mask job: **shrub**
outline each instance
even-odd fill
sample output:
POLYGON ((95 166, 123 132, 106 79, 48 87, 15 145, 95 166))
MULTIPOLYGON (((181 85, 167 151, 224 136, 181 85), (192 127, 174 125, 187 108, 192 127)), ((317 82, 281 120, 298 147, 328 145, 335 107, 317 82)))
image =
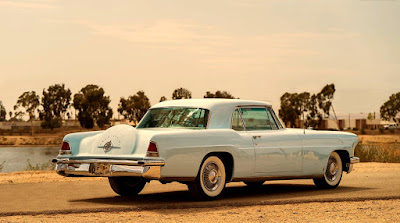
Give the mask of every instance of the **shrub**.
POLYGON ((32 165, 30 162, 29 158, 27 161, 27 163, 28 163, 26 168, 24 169, 28 171, 37 170, 51 170, 55 168, 55 164, 51 162, 51 160, 45 163, 32 165))
POLYGON ((367 134, 366 133, 364 128, 361 128, 360 134, 363 135, 367 134))
POLYGON ((0 173, 4 167, 5 161, 2 162, 4 163, 0 163, 0 173))
POLYGON ((379 132, 380 134, 384 134, 384 128, 380 127, 382 128, 379 128, 379 132))
POLYGON ((359 157, 362 162, 374 162, 395 163, 400 163, 400 145, 398 144, 362 144, 362 142, 361 142, 356 146, 355 151, 355 156, 359 157))

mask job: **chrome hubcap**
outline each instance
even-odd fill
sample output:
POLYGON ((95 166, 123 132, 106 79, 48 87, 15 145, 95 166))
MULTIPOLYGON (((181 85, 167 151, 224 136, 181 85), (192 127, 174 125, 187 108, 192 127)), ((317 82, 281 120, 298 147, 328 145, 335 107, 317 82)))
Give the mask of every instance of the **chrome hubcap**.
POLYGON ((337 161, 334 157, 330 157, 327 165, 326 174, 326 178, 330 181, 335 181, 337 177, 338 173, 338 169, 339 169, 337 162, 337 161))
POLYGON ((207 163, 203 170, 203 183, 206 189, 210 191, 214 191, 220 186, 221 180, 221 175, 220 170, 216 163, 212 162, 208 162, 210 163, 207 163))
POLYGON ((335 175, 338 169, 338 168, 336 164, 337 163, 331 163, 330 167, 330 171, 331 175, 335 175))

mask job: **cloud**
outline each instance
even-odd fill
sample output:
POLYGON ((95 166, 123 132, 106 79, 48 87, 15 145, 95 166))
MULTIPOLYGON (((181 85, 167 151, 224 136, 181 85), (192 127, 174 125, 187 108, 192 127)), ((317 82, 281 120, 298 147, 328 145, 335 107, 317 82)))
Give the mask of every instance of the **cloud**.
POLYGON ((41 9, 48 9, 55 8, 55 6, 53 5, 48 4, 44 3, 40 3, 31 1, 0 1, 0 7, 13 7, 22 8, 41 9))
POLYGON ((221 36, 204 34, 213 29, 212 27, 194 25, 188 23, 164 20, 158 21, 148 24, 127 24, 109 25, 93 23, 88 21, 78 21, 80 20, 74 22, 80 24, 87 26, 94 34, 108 36, 130 41, 153 44, 179 44, 190 43, 198 41, 207 41, 211 43, 216 40, 221 41, 225 40, 221 36))
POLYGON ((262 34, 258 35, 251 34, 243 35, 231 35, 226 33, 220 28, 212 26, 206 26, 194 24, 185 21, 165 20, 154 21, 148 23, 116 24, 101 24, 83 20, 74 20, 73 23, 79 24, 88 28, 93 35, 105 36, 131 42, 140 43, 142 46, 187 52, 202 56, 204 62, 217 66, 232 67, 232 64, 239 64, 250 65, 261 69, 268 64, 273 64, 283 60, 288 57, 294 58, 298 57, 317 56, 321 53, 317 49, 308 47, 307 44, 317 41, 322 41, 327 42, 354 38, 358 36, 357 33, 347 32, 343 30, 334 28, 330 28, 323 32, 303 32, 262 34))

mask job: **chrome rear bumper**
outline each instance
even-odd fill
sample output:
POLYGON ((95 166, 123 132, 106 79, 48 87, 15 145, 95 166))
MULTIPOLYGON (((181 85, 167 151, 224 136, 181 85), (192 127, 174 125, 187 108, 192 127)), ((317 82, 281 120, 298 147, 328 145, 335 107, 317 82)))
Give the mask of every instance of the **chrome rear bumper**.
POLYGON ((161 167, 165 165, 165 161, 163 160, 150 159, 146 160, 124 160, 102 159, 92 159, 78 160, 66 158, 61 158, 59 159, 53 159, 52 162, 56 164, 56 171, 59 175, 66 176, 87 176, 112 177, 123 176, 144 177, 148 179, 160 179, 161 171, 161 167))

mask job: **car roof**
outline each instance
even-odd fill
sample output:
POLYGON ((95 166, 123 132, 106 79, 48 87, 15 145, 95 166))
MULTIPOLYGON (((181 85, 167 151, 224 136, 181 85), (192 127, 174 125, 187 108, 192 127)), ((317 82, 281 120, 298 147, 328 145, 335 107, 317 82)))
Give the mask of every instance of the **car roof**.
POLYGON ((181 107, 202 108, 210 110, 210 118, 208 124, 208 129, 227 129, 231 128, 231 119, 233 111, 236 107, 245 106, 256 106, 271 107, 271 104, 265 102, 252 100, 232 99, 222 99, 209 98, 205 99, 182 99, 178 100, 166 101, 159 103, 151 107, 151 109, 157 108, 174 107, 181 107))
POLYGON ((252 106, 250 105, 259 106, 264 106, 271 107, 271 104, 266 102, 253 100, 233 99, 210 98, 206 98, 204 99, 187 99, 173 100, 161 102, 151 107, 153 108, 166 107, 188 107, 203 108, 211 110, 215 107, 226 106, 230 107, 247 106, 252 106))

